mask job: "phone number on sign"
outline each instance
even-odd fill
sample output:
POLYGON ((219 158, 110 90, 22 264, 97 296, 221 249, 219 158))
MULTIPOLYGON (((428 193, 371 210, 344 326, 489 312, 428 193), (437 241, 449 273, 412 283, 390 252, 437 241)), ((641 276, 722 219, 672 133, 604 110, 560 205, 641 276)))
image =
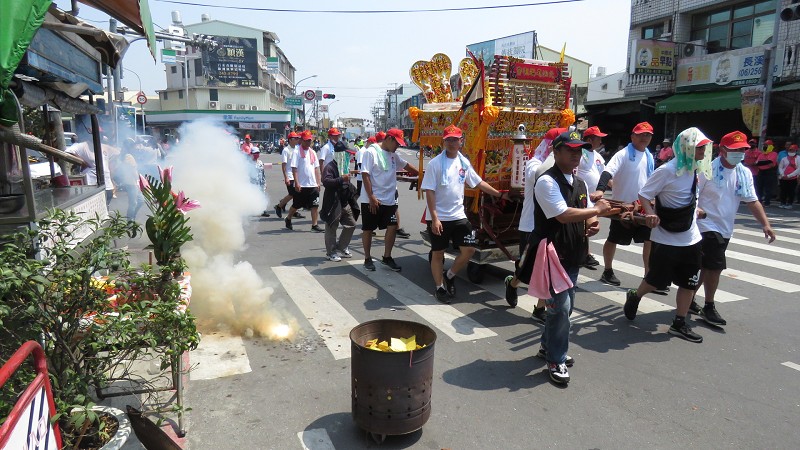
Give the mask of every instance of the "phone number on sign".
POLYGON ((759 76, 762 72, 762 67, 754 67, 750 68, 746 68, 739 70, 738 75, 738 77, 759 76))

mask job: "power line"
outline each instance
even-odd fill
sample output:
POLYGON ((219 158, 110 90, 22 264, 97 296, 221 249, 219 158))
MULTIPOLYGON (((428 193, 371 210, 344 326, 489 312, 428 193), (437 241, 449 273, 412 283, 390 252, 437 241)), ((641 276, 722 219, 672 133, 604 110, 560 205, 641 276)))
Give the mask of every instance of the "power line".
POLYGON ((514 8, 549 5, 581 2, 586 0, 554 0, 535 3, 470 7, 456 8, 428 9, 398 10, 375 10, 371 11, 363 10, 308 10, 286 9, 266 8, 235 6, 216 5, 204 3, 180 1, 174 0, 155 0, 165 3, 216 8, 239 10, 294 13, 315 13, 338 14, 379 14, 412 13, 445 12, 480 10, 514 8))

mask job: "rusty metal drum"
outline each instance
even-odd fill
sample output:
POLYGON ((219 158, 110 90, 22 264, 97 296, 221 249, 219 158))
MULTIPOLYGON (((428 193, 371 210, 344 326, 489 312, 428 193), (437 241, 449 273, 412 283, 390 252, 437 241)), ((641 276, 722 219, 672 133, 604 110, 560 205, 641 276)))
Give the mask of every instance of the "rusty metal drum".
POLYGON ((382 441, 386 435, 401 435, 420 430, 430 416, 434 353, 436 334, 429 326, 409 321, 393 320, 375 320, 358 325, 350 331, 351 349, 352 416, 357 425, 382 441), (392 338, 407 338, 416 335, 416 343, 426 346, 422 349, 405 352, 383 352, 369 349, 365 347, 367 341, 375 338, 388 341, 392 338))

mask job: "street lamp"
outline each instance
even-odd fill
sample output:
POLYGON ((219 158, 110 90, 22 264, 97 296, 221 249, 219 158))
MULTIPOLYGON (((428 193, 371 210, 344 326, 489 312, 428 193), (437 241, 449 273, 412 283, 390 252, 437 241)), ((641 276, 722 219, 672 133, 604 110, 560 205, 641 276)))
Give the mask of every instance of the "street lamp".
POLYGON ((334 126, 336 126, 336 120, 337 122, 339 116, 345 113, 346 112, 341 112, 337 114, 334 117, 334 126))
MULTIPOLYGON (((125 67, 123 67, 124 70, 129 72, 135 75, 138 81, 139 87, 139 92, 143 92, 142 87, 141 80, 138 74, 134 71, 125 67)), ((142 117, 142 134, 145 135, 145 115, 143 107, 143 104, 140 104, 141 113, 142 117)), ((134 128, 134 134, 136 134, 136 126, 134 128)), ((138 92, 136 96, 138 97, 138 92)), ((134 124, 136 125, 136 120, 134 124)), ((138 103, 138 98, 137 100, 138 103)))
MULTIPOLYGON (((302 79, 293 85, 293 94, 296 95, 297 93, 296 89, 299 84, 306 80, 319 76, 315 74, 308 77, 302 79)), ((296 110, 293 106, 291 117, 291 127, 294 128, 296 120, 296 110)), ((305 129, 305 123, 306 119, 305 114, 305 99, 302 103, 303 107, 303 126, 305 129)))

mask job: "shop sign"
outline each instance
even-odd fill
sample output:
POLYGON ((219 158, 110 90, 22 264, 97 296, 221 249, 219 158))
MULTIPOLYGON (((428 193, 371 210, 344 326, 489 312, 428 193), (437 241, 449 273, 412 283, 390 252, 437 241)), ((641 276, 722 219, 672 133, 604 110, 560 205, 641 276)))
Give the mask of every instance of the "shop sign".
POLYGON ((248 122, 239 122, 239 129, 262 130, 271 128, 271 123, 269 122, 258 123, 248 122))
MULTIPOLYGON (((764 62, 764 46, 750 48, 718 53, 696 57, 681 59, 678 63, 676 78, 676 92, 683 92, 695 90, 705 90, 723 87, 738 87, 754 85, 760 83, 764 62)), ((782 71, 782 58, 774 58, 772 75, 778 77, 782 71)), ((775 53, 782 56, 781 45, 775 53)))
POLYGON ((665 41, 638 39, 632 43, 630 61, 630 74, 642 74, 671 75, 673 71, 675 59, 675 44, 670 41, 665 41))

